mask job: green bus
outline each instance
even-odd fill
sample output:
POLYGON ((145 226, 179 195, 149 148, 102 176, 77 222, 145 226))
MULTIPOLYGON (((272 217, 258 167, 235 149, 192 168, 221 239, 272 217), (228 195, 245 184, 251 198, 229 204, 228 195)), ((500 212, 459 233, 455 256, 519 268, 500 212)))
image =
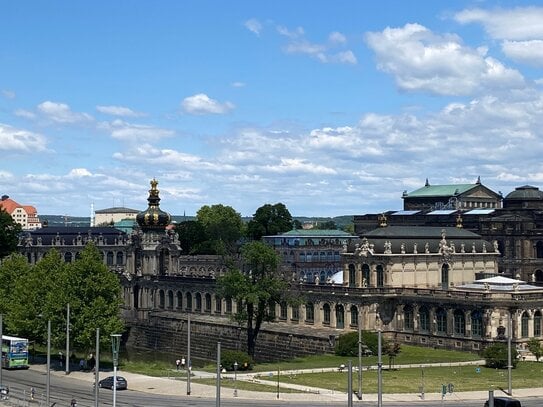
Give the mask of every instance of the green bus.
POLYGON ((29 368, 28 359, 28 339, 4 335, 3 334, 1 344, 1 368, 12 369, 29 368))

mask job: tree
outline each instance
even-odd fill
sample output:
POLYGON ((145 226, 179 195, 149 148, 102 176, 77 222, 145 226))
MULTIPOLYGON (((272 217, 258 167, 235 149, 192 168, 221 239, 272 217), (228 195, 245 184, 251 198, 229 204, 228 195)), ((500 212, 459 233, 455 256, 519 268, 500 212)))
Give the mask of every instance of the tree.
POLYGON ((543 355, 543 349, 539 340, 535 338, 533 338, 528 341, 527 345, 528 349, 535 357, 537 362, 539 362, 539 360, 543 355))
POLYGON ((194 255, 197 254, 215 254, 212 252, 208 252, 208 247, 205 242, 209 241, 205 228, 200 221, 187 221, 179 223, 176 227, 176 231, 179 235, 180 245, 184 254, 194 255))
POLYGON ((293 225, 292 217, 285 205, 281 203, 273 204, 266 204, 257 209, 252 220, 249 221, 247 226, 248 236, 255 240, 260 240, 262 236, 280 234, 288 231, 292 229, 293 225))
MULTIPOLYGON (((358 356, 358 332, 350 332, 345 334, 340 335, 335 345, 335 354, 341 356, 358 356)), ((363 350, 366 349, 365 355, 370 351, 374 354, 377 354, 378 350, 378 337, 375 332, 367 331, 361 331, 363 350)))
MULTIPOLYGON (((484 359, 485 357, 486 366, 492 368, 503 369, 507 368, 508 364, 508 348, 506 344, 500 343, 496 343, 484 349, 483 354, 484 359)), ((518 361, 517 356, 517 351, 515 347, 512 347, 511 352, 511 356, 512 366, 516 367, 518 361)))
POLYGON ((218 294, 224 298, 231 298, 239 304, 237 311, 233 317, 240 324, 245 323, 247 328, 247 353, 254 358, 256 342, 262 323, 266 321, 274 321, 269 308, 270 304, 274 305, 284 299, 288 290, 288 283, 278 271, 280 260, 278 256, 272 248, 259 241, 252 241, 241 247, 242 270, 234 268, 218 278, 217 284, 218 288, 218 294))
POLYGON ((5 310, 6 330, 12 334, 25 337, 45 344, 47 320, 51 320, 53 346, 64 346, 66 338, 66 306, 70 304, 71 337, 75 348, 86 351, 93 348, 95 342, 96 330, 99 326, 104 344, 108 343, 110 333, 122 333, 123 326, 119 310, 122 301, 120 283, 116 275, 110 272, 102 260, 99 252, 93 244, 88 244, 81 253, 80 258, 73 263, 65 263, 57 250, 51 250, 34 266, 22 266, 20 257, 11 257, 0 266, 0 281, 11 281, 10 287, 11 291, 5 304, 1 303, 5 310))
POLYGON ((383 347, 383 353, 387 355, 389 358, 389 369, 392 369, 393 364, 394 366, 394 361, 397 356, 401 351, 401 346, 399 343, 393 342, 385 342, 384 346, 383 347))
POLYGON ((332 220, 326 220, 328 221, 318 222, 317 222, 314 228, 314 229, 321 230, 335 230, 338 228, 337 227, 336 223, 332 220))
POLYGON ((216 254, 222 255, 236 252, 238 240, 243 236, 245 227, 240 214, 231 207, 219 204, 210 206, 206 205, 200 208, 197 213, 197 219, 205 229, 209 243, 207 243, 208 247, 212 247, 216 254))
POLYGON ((16 251, 19 238, 19 234, 21 233, 21 226, 13 220, 10 214, 6 212, 3 208, 0 208, 0 259, 16 251))

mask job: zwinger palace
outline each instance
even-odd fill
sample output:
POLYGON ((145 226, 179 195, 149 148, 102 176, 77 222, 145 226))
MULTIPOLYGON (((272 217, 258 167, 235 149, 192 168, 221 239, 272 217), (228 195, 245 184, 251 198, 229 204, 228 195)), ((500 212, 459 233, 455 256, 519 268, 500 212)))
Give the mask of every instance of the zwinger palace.
MULTIPOLYGON (((504 197, 483 186, 478 179, 475 184, 426 186, 411 193, 403 192, 404 210, 355 216, 355 236, 337 231, 291 231, 282 235, 264 237, 264 241, 273 246, 283 259, 282 267, 291 277, 302 297, 302 305, 272 304, 270 311, 276 322, 264 324, 257 345, 256 353, 259 361, 320 352, 331 352, 338 335, 355 329, 380 330, 396 341, 440 348, 479 350, 488 345, 509 338, 521 350, 532 337, 542 339, 543 281, 543 193, 535 187, 523 186, 504 197)), ((67 262, 74 261, 87 242, 93 241, 102 253, 104 262, 121 278, 124 298, 123 313, 128 329, 124 339, 128 346, 140 349, 182 353, 186 350, 188 324, 190 320, 194 358, 212 359, 219 339, 226 349, 244 349, 244 328, 230 318, 238 306, 231 298, 220 298, 215 292, 215 278, 229 269, 219 256, 184 256, 177 234, 169 227, 171 216, 160 209, 158 182, 152 179, 147 208, 136 215, 137 227, 131 234, 109 227, 86 227, 43 228, 29 232, 21 238, 19 249, 32 263, 39 261, 48 250, 56 248, 67 262)))

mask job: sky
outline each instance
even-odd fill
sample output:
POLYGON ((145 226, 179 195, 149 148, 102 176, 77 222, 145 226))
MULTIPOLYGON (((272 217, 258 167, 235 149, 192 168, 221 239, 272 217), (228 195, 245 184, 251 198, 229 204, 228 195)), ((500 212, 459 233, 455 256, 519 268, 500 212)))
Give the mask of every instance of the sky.
POLYGON ((159 1, 20 1, 0 3, 0 192, 22 204, 35 206, 39 214, 89 216, 91 210, 120 206, 145 210, 151 178, 158 179, 162 209, 174 215, 194 215, 203 205, 230 205, 243 216, 252 216, 261 205, 283 202, 293 216, 333 216, 375 213, 403 208, 402 193, 413 191, 426 184, 475 183, 479 176, 483 185, 506 195, 520 185, 543 186, 543 3, 532 1, 326 1, 213 1, 209 0, 159 1))

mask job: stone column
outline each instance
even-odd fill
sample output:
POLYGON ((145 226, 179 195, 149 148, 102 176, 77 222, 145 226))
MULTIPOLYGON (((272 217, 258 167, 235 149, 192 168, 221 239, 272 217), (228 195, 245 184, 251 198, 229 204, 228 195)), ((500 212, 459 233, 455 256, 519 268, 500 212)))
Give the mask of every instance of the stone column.
POLYGON ((361 288, 362 286, 362 267, 360 263, 358 263, 355 265, 355 269, 356 281, 355 285, 357 288, 361 288))
POLYGON ((349 279, 349 264, 344 264, 343 267, 343 284, 344 286, 348 286, 350 282, 349 279))

